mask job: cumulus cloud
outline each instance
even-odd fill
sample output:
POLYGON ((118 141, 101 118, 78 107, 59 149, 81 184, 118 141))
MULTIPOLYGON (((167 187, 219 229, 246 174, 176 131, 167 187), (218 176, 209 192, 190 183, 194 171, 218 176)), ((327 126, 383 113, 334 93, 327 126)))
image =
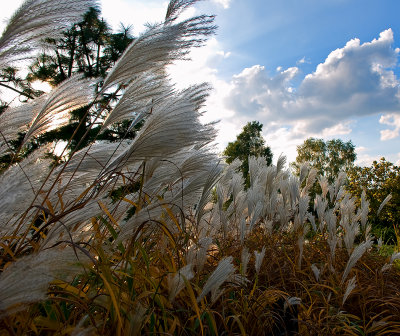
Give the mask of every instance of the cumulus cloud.
POLYGON ((145 24, 150 23, 162 22, 165 16, 166 10, 168 5, 168 1, 163 2, 152 0, 145 1, 137 0, 101 0, 102 15, 106 17, 107 22, 116 30, 122 22, 125 25, 133 25, 133 31, 135 35, 146 30, 145 24))
POLYGON ((13 1, 5 1, 1 4, 0 25, 0 33, 2 33, 6 26, 9 20, 15 11, 23 2, 23 0, 15 0, 13 1))
POLYGON ((381 157, 380 155, 373 155, 366 153, 358 153, 356 150, 357 158, 355 164, 362 167, 371 166, 373 161, 379 161, 381 157))
POLYGON ((309 64, 312 63, 308 60, 307 60, 305 56, 303 57, 295 63, 298 64, 305 64, 305 63, 309 64))
POLYGON ((400 151, 398 154, 397 152, 397 157, 398 159, 395 163, 395 165, 400 166, 400 151))
POLYGON ((178 61, 167 70, 170 74, 178 89, 182 89, 192 85, 204 82, 210 83, 213 89, 210 93, 202 120, 204 122, 212 122, 222 120, 217 126, 219 131, 217 139, 218 147, 218 151, 222 152, 227 143, 234 140, 234 135, 240 133, 242 126, 247 122, 243 116, 235 116, 235 112, 227 108, 224 104, 224 98, 231 92, 232 88, 231 84, 221 79, 218 74, 218 67, 230 57, 231 53, 222 48, 216 37, 211 37, 204 47, 193 49, 189 55, 191 61, 178 61))
POLYGON ((396 114, 385 114, 387 115, 382 115, 380 118, 379 123, 393 127, 392 129, 388 129, 382 130, 380 132, 382 141, 389 140, 393 139, 398 137, 400 133, 400 115, 396 114))
POLYGON ((212 1, 218 4, 224 6, 222 7, 226 9, 229 8, 231 1, 232 0, 214 0, 212 1))
MULTIPOLYGON (((331 52, 323 63, 319 64, 314 72, 306 75, 301 81, 297 88, 292 88, 291 81, 300 74, 299 68, 295 67, 284 69, 278 67, 276 74, 270 75, 263 66, 257 65, 246 69, 232 78, 231 84, 232 88, 225 100, 226 106, 237 114, 248 118, 260 120, 269 131, 274 131, 271 120, 291 130, 289 137, 296 138, 302 138, 315 135, 324 136, 332 136, 351 133, 351 120, 359 117, 381 113, 397 116, 400 110, 400 100, 399 81, 392 70, 396 65, 399 51, 391 47, 394 41, 392 29, 388 29, 380 34, 379 38, 362 44, 358 39, 351 40, 342 48, 337 49, 331 52)), ((383 137, 397 136, 400 129, 396 127, 392 133, 385 132, 383 137)))

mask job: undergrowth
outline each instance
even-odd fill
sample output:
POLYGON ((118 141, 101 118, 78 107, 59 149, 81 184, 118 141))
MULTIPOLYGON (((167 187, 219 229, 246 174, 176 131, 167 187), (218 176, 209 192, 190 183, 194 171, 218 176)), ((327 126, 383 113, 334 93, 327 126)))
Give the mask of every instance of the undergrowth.
MULTIPOLYGON (((285 169, 285 158, 279 157, 276 166, 268 165, 264 158, 249 157, 249 184, 245 183, 239 170, 240 160, 225 166, 210 144, 215 137, 214 125, 200 123, 202 110, 209 88, 205 83, 178 92, 165 74, 165 66, 188 55, 190 48, 200 46, 215 29, 213 16, 202 15, 179 22, 179 14, 196 0, 170 0, 165 22, 152 26, 132 43, 99 86, 101 90, 93 95, 93 82, 76 76, 64 82, 50 93, 24 105, 6 109, 0 116, 0 154, 10 155, 9 166, 0 174, 0 329, 2 335, 118 335, 162 334, 187 335, 400 335, 399 257, 397 247, 390 251, 371 235, 371 227, 367 221, 369 205, 363 193, 360 208, 344 189, 345 177, 342 172, 332 184, 304 164, 297 178, 285 169), (21 161, 17 152, 12 152, 8 143, 25 132, 20 151, 33 138, 65 122, 69 112, 83 106, 98 116, 88 127, 101 123, 103 132, 114 123, 129 119, 132 127, 144 123, 135 139, 116 142, 95 141, 81 150, 63 154, 65 159, 54 165, 53 158, 43 147, 21 161), (97 104, 105 93, 114 90, 121 93, 121 98, 110 111, 97 104), (310 208, 309 190, 317 180, 322 191, 310 208)), ((57 29, 62 19, 76 19, 74 10, 79 6, 81 12, 94 5, 92 1, 76 0, 68 2, 33 0, 25 3, 13 18, 0 41, 0 66, 25 57, 30 46, 57 29), (26 49, 12 49, 26 44, 26 49)))

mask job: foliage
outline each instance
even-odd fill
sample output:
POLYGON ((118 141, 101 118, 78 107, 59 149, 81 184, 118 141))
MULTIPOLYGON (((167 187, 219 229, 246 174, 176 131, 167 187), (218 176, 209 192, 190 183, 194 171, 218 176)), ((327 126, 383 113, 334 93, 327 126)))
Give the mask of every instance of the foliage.
POLYGON ((262 135, 262 129, 263 125, 257 121, 247 122, 242 131, 234 142, 229 142, 223 154, 226 158, 226 163, 232 163, 236 159, 242 160, 241 170, 245 179, 248 184, 248 175, 249 171, 248 158, 250 156, 260 156, 265 158, 268 165, 272 163, 273 154, 269 146, 265 146, 265 141, 262 135))
POLYGON ((380 161, 374 161, 370 167, 362 167, 356 166, 349 170, 348 175, 349 182, 347 188, 352 195, 360 195, 364 189, 369 202, 370 212, 368 219, 373 224, 378 236, 383 235, 383 238, 394 238, 394 229, 399 227, 400 209, 400 168, 392 163, 385 160, 385 158, 381 158, 380 161), (378 210, 380 205, 389 194, 393 197, 378 215, 378 210))
MULTIPOLYGON (((21 97, 26 101, 41 95, 42 91, 34 90, 30 84, 35 81, 46 82, 54 87, 66 80, 79 73, 88 78, 97 78, 96 87, 97 100, 91 104, 72 111, 68 124, 49 131, 35 138, 21 149, 24 133, 16 140, 9 142, 10 147, 18 155, 7 155, 0 158, 0 169, 5 169, 8 162, 17 162, 45 144, 57 144, 68 143, 67 151, 80 149, 86 146, 95 139, 100 140, 117 141, 122 138, 133 139, 143 123, 139 123, 134 127, 130 128, 130 122, 126 120, 116 123, 100 134, 101 121, 107 114, 103 111, 108 111, 112 109, 111 105, 116 103, 122 95, 123 87, 119 86, 116 90, 99 94, 104 78, 126 48, 134 39, 130 32, 130 27, 121 26, 121 30, 116 33, 112 33, 106 22, 101 18, 99 9, 95 7, 90 7, 81 20, 62 32, 62 36, 55 38, 46 38, 46 49, 37 56, 29 67, 29 72, 25 79, 19 78, 15 67, 9 67, 3 70, 0 78, 7 79, 7 87, 19 92, 21 97), (96 125, 90 126, 92 121, 100 113, 96 125), (14 83, 14 87, 10 87, 9 82, 14 83), (75 137, 69 141, 72 133, 75 137)), ((56 162, 62 159, 50 153, 56 162)), ((8 103, 3 103, 4 108, 8 107, 8 103)))
POLYGON ((109 70, 115 63, 130 43, 134 40, 130 33, 130 27, 126 28, 121 25, 121 31, 116 33, 112 33, 106 21, 100 17, 100 11, 92 7, 84 16, 82 21, 74 24, 73 26, 64 32, 62 37, 58 39, 46 39, 47 47, 45 51, 36 58, 30 67, 30 72, 28 76, 31 80, 36 79, 47 82, 53 86, 57 85, 77 72, 82 73, 87 77, 99 77, 104 78, 109 70))
POLYGON ((309 163, 311 167, 315 168, 319 174, 327 177, 331 183, 338 175, 340 171, 348 171, 348 169, 352 167, 356 158, 355 148, 351 141, 345 142, 339 139, 333 139, 325 142, 323 139, 309 138, 304 141, 304 143, 297 147, 297 154, 296 161, 292 165, 297 175, 300 173, 300 167, 302 163, 309 163))
MULTIPOLYGON (((150 334, 205 335, 219 334, 386 335, 398 333, 400 304, 398 285, 399 270, 395 263, 400 254, 394 252, 390 258, 379 255, 379 246, 373 246, 365 216, 369 212, 365 202, 356 208, 356 200, 343 190, 343 179, 336 179, 330 183, 320 179, 321 191, 316 198, 316 217, 308 211, 309 193, 316 177, 312 170, 303 169, 302 180, 284 170, 284 158, 279 158, 276 166, 268 164, 264 157, 249 156, 249 185, 245 184, 239 159, 224 167, 208 145, 215 137, 213 126, 200 123, 201 110, 209 88, 204 83, 176 92, 165 76, 165 66, 177 59, 186 57, 190 48, 200 46, 215 29, 212 16, 203 15, 178 22, 178 15, 195 0, 170 0, 165 21, 151 27, 132 43, 104 79, 103 90, 119 84, 127 87, 117 105, 110 111, 102 125, 104 129, 134 112, 136 122, 147 120, 134 140, 121 139, 117 142, 93 141, 57 166, 51 166, 42 148, 3 171, 0 176, 0 328, 2 334, 24 335, 35 334, 131 335, 150 334), (214 187, 218 197, 215 204, 210 201, 214 187), (226 209, 224 205, 230 196, 233 200, 226 209)), ((29 143, 29 136, 46 133, 54 121, 61 122, 69 110, 92 103, 90 80, 72 77, 32 104, 6 110, 1 117, 0 130, 4 136, 0 143, 0 150, 7 151, 7 143, 17 138, 27 119, 30 125, 22 142, 29 143)), ((29 4, 41 5, 44 0, 30 0, 29 4)), ((51 4, 64 6, 57 0, 47 0, 51 4)), ((0 64, 8 57, 0 52, 0 64)), ((62 7, 59 14, 67 15, 62 7)))

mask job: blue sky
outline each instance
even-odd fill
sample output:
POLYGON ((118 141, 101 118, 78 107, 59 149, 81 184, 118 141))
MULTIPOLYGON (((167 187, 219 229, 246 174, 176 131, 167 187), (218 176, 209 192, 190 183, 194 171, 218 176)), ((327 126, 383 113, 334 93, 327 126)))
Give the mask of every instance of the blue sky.
MULTIPOLYGON (((400 2, 396 0, 245 0, 209 0, 197 4, 195 8, 188 10, 187 16, 204 13, 217 15, 218 32, 206 46, 192 54, 192 62, 180 63, 170 69, 172 75, 181 87, 201 81, 209 81, 215 88, 206 108, 205 121, 220 119, 219 149, 223 149, 229 141, 233 141, 245 123, 257 119, 264 124, 264 138, 271 147, 276 158, 282 153, 288 156, 288 162, 295 160, 297 146, 310 136, 327 139, 338 138, 352 140, 357 149, 358 164, 369 165, 382 156, 393 162, 400 163, 400 71, 398 58, 400 43, 400 2)), ((135 34, 140 32, 145 22, 156 22, 162 20, 168 2, 163 0, 102 0, 102 7, 105 18, 116 27, 121 20, 125 24, 133 24, 135 34)), ((9 16, 6 4, 2 4, 3 16, 9 16)), ((18 6, 16 1, 10 8, 18 6)))

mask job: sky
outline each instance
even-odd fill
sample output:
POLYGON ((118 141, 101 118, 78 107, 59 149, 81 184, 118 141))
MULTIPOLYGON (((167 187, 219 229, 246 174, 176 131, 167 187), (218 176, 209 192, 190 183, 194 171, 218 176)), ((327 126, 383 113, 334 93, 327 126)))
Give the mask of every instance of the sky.
MULTIPOLYGON (((399 64, 400 40, 399 0, 209 0, 198 3, 183 14, 187 17, 203 13, 216 15, 217 33, 204 47, 195 50, 191 55, 192 61, 180 62, 170 67, 170 73, 179 88, 205 81, 210 82, 214 89, 205 107, 204 122, 219 120, 218 148, 221 152, 230 141, 234 141, 244 125, 250 121, 257 120, 263 124, 263 135, 267 144, 271 147, 275 160, 283 153, 291 163, 296 158, 296 147, 309 137, 349 140, 355 145, 358 165, 371 165, 372 161, 384 157, 393 163, 400 164, 400 69, 399 64)), ((120 23, 133 26, 133 33, 138 34, 145 29, 143 24, 163 21, 168 1, 162 0, 101 0, 102 15, 116 30, 120 23)), ((1 0, 0 20, 9 17, 22 1, 14 0, 12 4, 5 0, 1 0)))

